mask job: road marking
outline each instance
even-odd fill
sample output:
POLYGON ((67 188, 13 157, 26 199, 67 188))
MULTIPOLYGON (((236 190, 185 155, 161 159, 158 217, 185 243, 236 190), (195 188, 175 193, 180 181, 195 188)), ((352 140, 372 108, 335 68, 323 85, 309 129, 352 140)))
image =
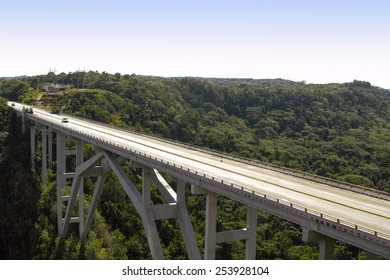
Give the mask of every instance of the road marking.
MULTIPOLYGON (((102 128, 97 125, 91 128, 92 125, 88 125, 77 123, 72 123, 76 126, 84 127, 90 129, 95 130, 106 135, 112 136, 126 141, 135 143, 146 147, 179 157, 184 158, 188 160, 196 162, 219 169, 226 171, 230 173, 235 174, 258 181, 262 182, 295 192, 299 193, 325 201, 347 207, 356 210, 370 214, 387 219, 390 219, 390 217, 373 211, 360 208, 355 206, 325 198, 315 195, 309 193, 304 191, 285 186, 249 175, 248 175, 224 168, 219 165, 215 165, 210 163, 206 163, 196 159, 185 156, 181 154, 172 152, 168 152, 160 148, 146 144, 141 142, 125 138, 119 133, 113 134, 113 132, 109 133, 106 131, 104 131, 104 125, 102 128)), ((41 114, 56 120, 60 121, 61 117, 54 116, 42 110, 37 109, 37 115, 41 114)), ((137 138, 138 135, 127 132, 121 131, 128 134, 133 138, 137 138)), ((313 183, 327 186, 325 184, 315 182, 313 183)), ((89 122, 82 120, 78 121, 85 123, 89 122)), ((207 158, 211 161, 214 160, 211 158, 207 158)), ((249 188, 249 190, 256 191, 256 190, 249 188)), ((288 174, 282 174, 288 177, 288 174)), ((114 130, 114 128, 106 128, 110 129, 114 130)), ((257 167, 260 169, 262 167, 257 167)), ((227 160, 234 161, 229 159, 227 160)))
MULTIPOLYGON (((100 132, 126 141, 136 143, 143 146, 166 153, 176 156, 184 158, 188 160, 193 161, 209 166, 229 172, 235 174, 258 181, 262 182, 279 187, 285 189, 299 193, 322 200, 332 203, 340 205, 353 209, 374 215, 387 219, 390 219, 390 217, 373 211, 360 208, 349 204, 331 200, 331 199, 324 198, 317 195, 311 194, 307 192, 293 188, 285 186, 249 175, 241 173, 209 163, 206 163, 196 159, 176 153, 172 152, 168 152, 160 148, 137 141, 125 138, 122 136, 120 136, 120 133, 114 134, 111 132, 104 131, 104 127, 102 128, 94 125, 93 129, 100 132)), ((77 123, 76 125, 90 129, 92 129, 89 125, 77 123)), ((313 182, 316 184, 325 185, 317 182, 313 182)), ((214 159, 210 158, 208 159, 212 161, 214 159)), ((131 134, 131 132, 127 132, 125 133, 131 134)), ((287 177, 289 175, 283 174, 287 177)), ((87 122, 86 120, 82 122, 87 122)), ((257 190, 251 189, 253 191, 257 190)))

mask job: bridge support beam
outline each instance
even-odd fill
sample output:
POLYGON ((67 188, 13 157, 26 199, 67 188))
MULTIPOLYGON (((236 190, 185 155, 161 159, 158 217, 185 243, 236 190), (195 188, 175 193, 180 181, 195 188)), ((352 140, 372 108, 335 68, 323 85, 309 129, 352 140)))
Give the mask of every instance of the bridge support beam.
POLYGON ((45 185, 47 184, 47 127, 43 125, 42 128, 42 156, 41 160, 42 164, 42 184, 45 185))
POLYGON ((155 218, 152 210, 151 199, 151 173, 150 168, 146 166, 142 168, 142 210, 138 212, 140 212, 143 221, 146 234, 151 251, 154 259, 164 259, 164 256, 160 240, 155 222, 155 218))
POLYGON ((35 165, 36 159, 36 128, 35 124, 31 123, 30 126, 30 133, 31 151, 31 167, 34 171, 36 168, 36 163, 35 165))
MULTIPOLYGON (((85 242, 90 228, 92 223, 94 214, 97 208, 97 206, 100 200, 100 197, 103 191, 103 187, 105 180, 107 176, 106 173, 108 172, 102 172, 102 174, 98 176, 95 186, 94 191, 93 197, 90 205, 88 209, 88 212, 84 227, 80 237, 81 242, 85 242)), ((111 171, 111 169, 108 170, 111 171)))
MULTIPOLYGON (((179 177, 186 181, 203 187, 210 191, 205 191, 207 204, 206 248, 205 258, 215 258, 216 242, 246 239, 246 258, 252 258, 255 254, 256 215, 254 209, 248 209, 247 218, 247 228, 225 232, 216 232, 217 201, 215 192, 222 195, 298 224, 307 228, 304 233, 303 240, 320 242, 320 259, 334 259, 335 238, 374 253, 367 253, 367 259, 375 258, 377 254, 386 257, 390 257, 387 234, 372 230, 381 228, 368 228, 345 221, 318 212, 313 209, 307 209, 291 203, 289 205, 278 198, 272 198, 243 186, 240 190, 236 184, 220 181, 218 177, 210 179, 210 174, 219 176, 210 170, 202 176, 195 165, 188 164, 196 170, 184 168, 166 161, 169 157, 156 158, 143 149, 137 150, 131 149, 121 141, 114 140, 112 144, 99 137, 99 133, 83 133, 83 128, 62 127, 63 134, 57 131, 57 200, 58 230, 64 232, 63 206, 69 201, 70 197, 65 195, 70 191, 66 187, 68 179, 76 180, 73 188, 73 205, 79 198, 79 217, 66 216, 67 223, 79 223, 81 238, 85 240, 87 229, 83 225, 84 221, 83 176, 89 174, 81 174, 67 173, 67 155, 76 155, 77 167, 83 164, 83 142, 76 139, 77 150, 66 150, 66 134, 93 142, 97 150, 108 149, 125 157, 149 166, 144 170, 143 181, 143 190, 142 195, 134 186, 124 171, 120 169, 120 164, 116 163, 117 157, 108 152, 103 151, 110 167, 119 178, 123 187, 135 206, 143 221, 149 244, 151 245, 153 257, 158 259, 163 257, 156 231, 155 219, 178 218, 186 247, 191 258, 198 258, 198 254, 189 217, 185 209, 185 182, 178 179, 178 187, 177 194, 170 188, 164 186, 160 191, 171 196, 167 204, 151 205, 150 181, 152 176, 151 167, 157 167, 171 175, 179 177)), ((45 116, 38 114, 26 114, 24 107, 22 111, 23 130, 30 124, 31 138, 31 168, 36 169, 36 143, 39 133, 39 125, 45 124, 50 126, 45 116)), ((42 181, 46 183, 47 161, 52 162, 52 132, 49 128, 49 148, 47 144, 47 127, 42 127, 42 181)), ((103 170, 99 173, 93 205, 97 205, 105 178, 103 170)), ((362 191, 356 188, 355 192, 379 198, 388 199, 386 194, 362 191)), ((316 179, 316 183, 323 183, 333 187, 335 182, 326 182, 322 179, 316 179)), ((95 166, 90 171, 95 174, 101 167, 95 166)), ((93 215, 88 214, 87 218, 89 225, 93 215)), ((287 176, 291 176, 290 172, 284 172, 287 176)), ((303 180, 311 179, 299 177, 303 180)), ((339 186, 343 189, 348 186, 339 186)), ((56 123, 52 127, 58 127, 56 123)))
POLYGON ((380 257, 376 254, 372 253, 368 251, 366 251, 366 260, 378 260, 379 258, 380 257))
MULTIPOLYGON (((86 172, 93 168, 96 164, 96 163, 102 159, 104 155, 101 153, 99 153, 93 157, 85 162, 77 166, 73 180, 70 194, 63 225, 60 234, 63 238, 67 233, 68 229, 71 219, 71 215, 77 198, 79 199, 79 205, 80 203, 80 192, 83 186, 83 179, 86 172)), ((84 226, 83 216, 81 213, 79 213, 79 224, 84 226)), ((80 227, 80 236, 83 236, 84 227, 80 227)), ((80 207, 78 211, 80 212, 80 207)))
POLYGON ((92 222, 94 213, 97 207, 103 189, 103 185, 108 172, 112 170, 119 180, 122 186, 142 219, 146 235, 153 259, 163 259, 164 255, 158 234, 155 220, 167 218, 178 218, 180 227, 182 232, 187 251, 191 259, 200 259, 200 255, 190 221, 185 202, 185 182, 178 180, 178 193, 176 194, 173 190, 157 171, 149 167, 138 164, 133 164, 133 167, 142 168, 142 193, 139 192, 137 188, 131 181, 120 165, 121 158, 115 158, 113 154, 105 151, 102 151, 87 161, 77 166, 73 180, 65 217, 60 234, 63 238, 67 233, 71 219, 71 214, 75 205, 77 193, 80 193, 81 185, 81 179, 85 176, 94 176, 98 178, 96 184, 91 204, 90 204, 85 225, 81 230, 80 236, 81 242, 85 241, 92 222), (151 200, 151 185, 152 179, 169 204, 152 205, 151 200), (95 166, 101 160, 102 166, 95 166))
POLYGON ((257 226, 257 211, 254 207, 247 206, 247 236, 245 240, 246 240, 246 248, 245 255, 247 260, 255 260, 256 258, 256 252, 257 244, 256 246, 257 226))
POLYGON ((23 107, 22 111, 22 115, 21 113, 22 119, 22 134, 24 134, 26 130, 26 121, 25 114, 25 110, 23 107))
MULTIPOLYGON (((85 172, 83 172, 84 176, 98 177, 97 178, 92 199, 92 200, 88 209, 88 213, 80 237, 81 242, 85 242, 86 239, 93 220, 94 214, 97 208, 101 195, 103 191, 103 186, 108 173, 112 170, 106 159, 102 157, 101 162, 101 166, 92 166, 97 163, 92 162, 90 166, 85 172)), ((102 153, 95 156, 100 157, 102 153)), ((123 158, 116 159, 120 161, 123 158)))
POLYGON ((56 132, 57 144, 57 215, 58 231, 60 236, 64 236, 70 223, 79 223, 79 230, 80 236, 83 231, 84 225, 84 205, 83 178, 77 177, 75 172, 67 172, 67 155, 76 156, 76 168, 83 163, 83 142, 76 139, 76 150, 67 150, 67 139, 66 135, 60 132, 56 132), (68 203, 67 209, 72 200, 77 198, 79 207, 78 212, 79 216, 75 217, 71 217, 66 212, 64 217, 63 208, 63 203, 68 203), (77 183, 77 190, 76 195, 66 195, 67 179, 72 179, 72 186, 77 183), (66 215, 68 215, 69 220, 65 226, 66 215))
POLYGON ((49 127, 48 130, 48 163, 49 167, 52 167, 53 155, 53 131, 51 127, 49 127))
POLYGON ((66 185, 66 180, 64 176, 66 172, 66 157, 65 153, 66 149, 66 137, 63 133, 57 132, 56 136, 57 168, 56 175, 57 173, 57 223, 59 236, 61 234, 63 214, 63 201, 62 190, 66 185))
POLYGON ((303 233, 302 240, 306 242, 319 242, 319 246, 320 252, 319 259, 322 260, 334 260, 335 258, 334 250, 335 246, 336 240, 332 238, 317 232, 303 228, 303 233))
MULTIPOLYGON (((177 218, 178 222, 183 238, 187 253, 190 259, 195 260, 200 260, 201 258, 199 250, 194 233, 193 229, 187 209, 185 198, 185 186, 186 182, 182 180, 178 179, 177 182, 177 194, 156 169, 152 169, 152 180, 164 198, 167 203, 168 203, 165 208, 167 212, 163 214, 166 217, 177 218), (173 209, 173 214, 170 215, 167 210, 173 209)), ((158 205, 154 205, 153 209, 158 209, 162 206, 158 205)), ((157 220, 157 210, 155 213, 155 217, 157 220)))
POLYGON ((186 182, 182 180, 178 179, 177 184, 177 209, 178 221, 180 229, 182 234, 186 249, 190 259, 195 260, 200 260, 201 258, 199 250, 194 233, 193 229, 187 209, 185 198, 185 186, 186 182))
POLYGON ((206 195, 206 210, 205 233, 205 241, 204 260, 215 260, 216 252, 216 245, 217 241, 216 237, 217 235, 216 228, 217 222, 216 224, 217 210, 217 193, 207 192, 206 195))
POLYGON ((119 180, 126 193, 132 202, 137 211, 140 215, 143 222, 144 227, 150 250, 154 259, 164 259, 164 257, 159 237, 158 236, 153 214, 151 207, 144 208, 143 201, 147 198, 148 194, 141 195, 136 187, 121 167, 116 161, 112 154, 104 151, 105 156, 114 173, 119 180))
POLYGON ((205 242, 204 259, 214 260, 216 253, 216 244, 231 241, 246 240, 246 246, 245 255, 247 260, 253 260, 256 256, 256 240, 257 218, 257 209, 248 206, 247 211, 247 226, 246 228, 228 231, 217 232, 217 225, 216 221, 217 215, 217 194, 196 186, 192 186, 192 194, 206 194, 206 205, 205 238, 205 242))
MULTIPOLYGON (((78 202, 79 210, 78 208, 79 228, 79 235, 80 237, 84 229, 84 178, 82 178, 80 182, 80 185, 78 193, 78 202)), ((76 139, 76 168, 81 165, 84 161, 84 144, 82 140, 76 139)))

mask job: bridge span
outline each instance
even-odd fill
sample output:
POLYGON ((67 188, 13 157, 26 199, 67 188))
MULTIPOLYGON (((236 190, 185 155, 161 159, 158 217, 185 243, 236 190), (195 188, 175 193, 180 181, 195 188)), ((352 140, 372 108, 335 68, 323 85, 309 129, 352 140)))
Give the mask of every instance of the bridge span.
POLYGON ((264 211, 303 226, 303 241, 315 241, 320 243, 320 259, 333 259, 335 240, 340 240, 366 250, 369 256, 379 255, 390 258, 390 194, 303 173, 231 156, 189 145, 132 132, 84 119, 67 116, 68 122, 63 122, 64 115, 51 114, 35 107, 32 114, 23 109, 26 105, 8 102, 23 120, 23 130, 29 125, 31 133, 31 151, 32 167, 35 169, 36 140, 42 141, 42 181, 46 182, 48 164, 53 161, 52 143, 56 143, 57 177, 57 212, 59 236, 66 236, 70 223, 78 223, 81 241, 85 240, 102 191, 103 185, 108 172, 114 172, 142 219, 151 253, 154 259, 163 259, 164 255, 157 232, 155 220, 167 218, 177 218, 188 255, 192 260, 201 258, 186 206, 185 191, 186 183, 190 183, 192 194, 206 195, 206 219, 204 259, 215 259, 216 243, 237 240, 246 240, 246 259, 254 259, 256 255, 256 242, 257 210, 264 211), (216 232, 217 194, 227 197, 247 205, 247 228, 224 232, 216 232), (143 179, 141 193, 135 186, 120 165, 125 161, 130 161, 133 168, 141 168, 143 179), (97 179, 92 200, 85 218, 83 181, 83 177, 96 177, 97 179), (151 205, 151 181, 155 184, 165 200, 165 204, 151 205), (96 153, 91 159, 84 159, 84 143, 94 144, 96 153), (164 179, 160 172, 169 174, 177 178, 177 190, 173 190, 164 179), (66 170, 68 156, 76 157, 74 170, 66 170), (75 148, 69 150, 68 139, 75 141, 75 148), (75 206, 78 211, 78 217, 72 217, 75 206), (64 203, 67 211, 62 211, 64 203))

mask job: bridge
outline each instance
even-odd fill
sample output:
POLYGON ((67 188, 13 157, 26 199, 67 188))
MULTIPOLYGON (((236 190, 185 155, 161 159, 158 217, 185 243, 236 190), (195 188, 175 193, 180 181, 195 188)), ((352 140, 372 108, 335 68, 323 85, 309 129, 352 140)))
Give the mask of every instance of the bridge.
POLYGON ((390 194, 296 171, 228 155, 190 145, 137 133, 76 117, 53 114, 35 107, 32 114, 27 108, 31 106, 10 102, 8 103, 22 119, 23 132, 29 127, 31 134, 31 159, 32 169, 36 168, 36 142, 41 140, 42 154, 42 182, 47 183, 47 170, 53 161, 53 146, 55 145, 57 188, 57 208, 58 232, 61 237, 65 237, 71 223, 77 224, 81 241, 85 241, 102 192, 104 182, 109 172, 114 172, 142 220, 151 254, 154 259, 163 259, 164 256, 155 221, 160 219, 173 218, 177 219, 189 259, 201 259, 201 257, 186 205, 186 187, 191 186, 192 195, 206 195, 205 240, 204 259, 215 259, 216 243, 238 240, 245 240, 246 248, 245 255, 247 259, 255 259, 256 247, 257 210, 265 211, 301 226, 303 241, 320 243, 320 259, 334 259, 335 240, 340 240, 365 250, 368 258, 380 256, 390 258, 390 194), (229 231, 216 232, 217 195, 221 195, 247 205, 246 228, 229 231), (123 162, 129 162, 131 168, 142 168, 142 191, 137 188, 122 168, 123 162), (85 177, 97 177, 91 204, 85 210, 83 181, 85 177), (151 182, 153 182, 165 200, 163 204, 151 204, 151 182), (96 155, 84 160, 84 143, 92 144, 96 155), (176 191, 167 183, 161 173, 169 174, 177 179, 176 191), (69 157, 73 157, 75 165, 71 170, 67 170, 69 157))

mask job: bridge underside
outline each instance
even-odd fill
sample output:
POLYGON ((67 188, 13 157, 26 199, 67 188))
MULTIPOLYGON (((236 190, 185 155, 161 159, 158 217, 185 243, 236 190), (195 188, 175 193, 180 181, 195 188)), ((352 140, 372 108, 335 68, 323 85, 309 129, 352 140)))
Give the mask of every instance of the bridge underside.
MULTIPOLYGON (((335 239, 340 235, 334 236, 332 229, 327 235, 322 234, 321 221, 311 221, 306 218, 298 218, 281 208, 263 204, 258 201, 251 202, 249 193, 247 201, 239 201, 247 205, 247 215, 246 228, 223 232, 217 232, 216 224, 217 202, 217 191, 213 190, 213 186, 187 176, 177 175, 177 184, 176 191, 169 185, 160 173, 165 172, 171 175, 169 169, 161 168, 159 172, 158 168, 149 166, 144 160, 139 160, 135 157, 130 158, 120 153, 114 153, 103 148, 96 148, 96 154, 90 158, 84 161, 84 141, 76 137, 70 137, 59 131, 54 130, 43 125, 39 126, 30 123, 31 137, 31 149, 32 167, 35 168, 35 154, 36 134, 41 128, 42 154, 42 180, 45 185, 47 181, 47 169, 53 161, 53 132, 55 132, 57 169, 57 208, 58 230, 60 236, 65 237, 71 223, 78 223, 80 239, 85 242, 102 193, 105 180, 109 173, 113 172, 140 216, 144 227, 148 243, 153 259, 164 259, 164 255, 155 221, 163 219, 177 219, 187 252, 190 259, 202 259, 186 206, 185 187, 191 185, 192 194, 206 195, 206 218, 204 259, 215 259, 216 243, 240 240, 246 240, 246 259, 256 259, 256 244, 257 210, 261 210, 274 214, 298 224, 304 228, 303 237, 304 241, 320 243, 320 259, 333 259, 335 239), (128 162, 132 168, 142 169, 142 187, 141 192, 131 180, 122 167, 123 162, 128 162), (86 210, 84 203, 84 181, 85 177, 95 177, 96 181, 91 203, 86 210), (151 187, 152 181, 165 200, 163 204, 153 205, 151 187), (67 170, 67 157, 75 157, 75 163, 74 170, 67 170), (73 149, 68 149, 70 141, 73 149), (71 180, 71 187, 67 184, 71 180)), ((372 247, 362 244, 361 248, 376 253, 367 255, 374 257, 379 254, 390 258, 389 248, 378 245, 372 251, 372 247)), ((232 198, 229 192, 219 194, 232 198)))
MULTIPOLYGON (((114 154, 108 151, 101 150, 88 160, 83 161, 84 148, 83 141, 78 139, 73 139, 60 132, 56 132, 57 162, 57 201, 58 229, 60 237, 65 237, 71 223, 79 223, 79 233, 81 241, 85 241, 101 196, 105 180, 111 171, 115 174, 127 195, 140 216, 143 223, 148 243, 153 259, 165 259, 155 221, 163 219, 177 219, 189 259, 199 260, 201 257, 187 209, 185 194, 186 182, 178 177, 176 191, 168 184, 158 170, 136 162, 114 154), (84 191, 83 186, 85 177, 92 177, 97 178, 91 202, 88 208, 86 217, 84 217, 84 191), (121 166, 126 161, 133 168, 142 169, 142 188, 140 192, 121 166), (164 204, 152 205, 151 186, 152 181, 165 200, 164 204), (68 156, 75 156, 76 167, 74 171, 66 170, 68 156), (75 141, 74 149, 67 149, 69 140, 75 141), (67 182, 72 181, 70 189, 66 195, 67 182), (72 216, 76 211, 78 216, 72 216)), ((256 251, 256 234, 257 220, 256 209, 248 207, 248 213, 247 228, 224 232, 216 232, 216 213, 217 208, 216 201, 216 194, 199 188, 197 194, 206 194, 206 220, 205 259, 215 259, 216 243, 240 240, 246 240, 246 259, 255 259, 256 251)), ((47 156, 47 144, 48 130, 42 126, 42 142, 46 142, 42 147, 42 158, 51 162, 51 156, 47 156)), ((46 182, 47 161, 42 159, 42 173, 43 182, 46 182)), ((49 146, 52 146, 52 136, 49 136, 49 146)), ((34 126, 32 134, 37 130, 34 126)))

